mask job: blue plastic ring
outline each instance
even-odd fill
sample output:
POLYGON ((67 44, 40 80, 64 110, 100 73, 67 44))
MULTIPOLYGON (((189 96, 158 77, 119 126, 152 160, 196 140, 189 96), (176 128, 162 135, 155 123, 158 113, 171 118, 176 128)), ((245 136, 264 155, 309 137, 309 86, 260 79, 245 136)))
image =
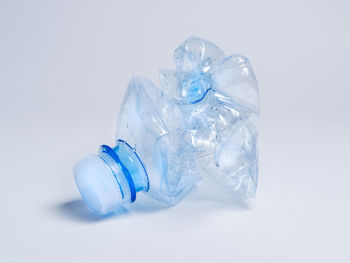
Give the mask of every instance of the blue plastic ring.
POLYGON ((145 168, 143 163, 137 153, 135 149, 129 145, 126 141, 119 139, 118 141, 123 143, 129 147, 133 152, 137 158, 139 162, 140 162, 143 169, 145 173, 147 181, 147 186, 145 190, 146 193, 149 189, 149 187, 150 187, 148 174, 145 168))
POLYGON ((101 151, 109 155, 112 159, 116 161, 117 164, 121 169, 129 185, 130 189, 131 197, 130 201, 131 203, 135 201, 136 199, 136 190, 135 185, 131 176, 128 170, 123 164, 116 153, 115 152, 112 148, 106 145, 101 145, 100 148, 101 151))

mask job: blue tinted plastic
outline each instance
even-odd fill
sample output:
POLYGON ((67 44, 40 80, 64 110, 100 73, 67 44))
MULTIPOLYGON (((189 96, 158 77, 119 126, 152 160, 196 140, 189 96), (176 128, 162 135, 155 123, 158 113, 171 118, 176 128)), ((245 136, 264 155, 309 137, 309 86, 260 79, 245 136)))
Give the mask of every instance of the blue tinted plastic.
POLYGON ((254 197, 257 188, 258 166, 257 140, 259 115, 259 93, 256 79, 248 58, 238 55, 225 56, 224 52, 210 41, 192 37, 183 42, 175 51, 174 56, 176 70, 160 70, 160 90, 150 80, 135 76, 130 82, 120 108, 116 130, 116 145, 112 147, 103 145, 97 155, 90 155, 77 163, 74 169, 74 174, 77 185, 84 199, 94 213, 103 214, 112 212, 120 206, 137 201, 140 191, 159 201, 171 205, 178 203, 190 192, 202 176, 210 175, 220 183, 247 197, 254 197))

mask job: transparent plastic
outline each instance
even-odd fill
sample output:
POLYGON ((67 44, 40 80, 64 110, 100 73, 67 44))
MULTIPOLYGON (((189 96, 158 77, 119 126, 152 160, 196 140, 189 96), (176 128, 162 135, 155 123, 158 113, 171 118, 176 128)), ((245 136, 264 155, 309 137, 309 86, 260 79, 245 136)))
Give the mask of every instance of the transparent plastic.
POLYGON ((122 205, 135 202, 139 192, 143 192, 154 199, 173 206, 183 199, 203 176, 209 175, 221 184, 246 197, 255 197, 258 175, 258 153, 257 146, 259 113, 259 94, 257 82, 249 60, 242 55, 233 55, 226 57, 223 51, 210 41, 190 36, 175 50, 174 59, 177 70, 160 70, 161 91, 151 81, 137 76, 131 80, 121 106, 117 123, 116 144, 113 148, 102 144, 98 154, 88 156, 77 163, 74 169, 74 178, 83 198, 95 214, 106 214, 112 212, 122 205))

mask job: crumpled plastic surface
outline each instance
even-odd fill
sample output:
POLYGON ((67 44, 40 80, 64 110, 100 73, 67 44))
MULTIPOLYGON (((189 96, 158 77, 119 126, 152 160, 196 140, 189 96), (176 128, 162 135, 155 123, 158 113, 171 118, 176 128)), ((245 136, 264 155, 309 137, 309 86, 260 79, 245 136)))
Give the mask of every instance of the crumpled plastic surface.
POLYGON ((240 55, 225 56, 224 52, 210 41, 195 37, 191 37, 186 40, 174 51, 175 70, 160 70, 160 81, 163 95, 175 101, 179 108, 184 119, 184 129, 186 133, 184 137, 193 147, 195 155, 195 162, 203 174, 208 174, 221 183, 242 194, 247 197, 254 197, 256 192, 258 173, 258 156, 257 145, 259 114, 259 94, 257 82, 249 60, 245 57, 240 55))

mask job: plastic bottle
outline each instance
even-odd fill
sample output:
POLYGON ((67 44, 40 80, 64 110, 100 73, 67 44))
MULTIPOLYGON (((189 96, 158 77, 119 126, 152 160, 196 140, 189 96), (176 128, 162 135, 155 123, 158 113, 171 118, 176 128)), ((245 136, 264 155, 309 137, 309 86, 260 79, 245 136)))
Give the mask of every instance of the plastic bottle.
POLYGON ((131 80, 120 110, 117 127, 116 145, 112 148, 104 145, 100 147, 99 153, 91 155, 78 162, 74 169, 75 179, 82 196, 92 210, 98 214, 105 214, 113 211, 122 205, 134 202, 139 192, 143 191, 153 198, 167 204, 176 204, 185 197, 202 176, 209 175, 221 184, 246 197, 255 197, 258 173, 258 156, 257 143, 259 115, 259 94, 257 82, 250 63, 244 56, 238 55, 225 56, 224 52, 213 43, 196 37, 189 37, 175 51, 174 56, 176 70, 160 70, 161 91, 145 78, 135 78, 131 80))

